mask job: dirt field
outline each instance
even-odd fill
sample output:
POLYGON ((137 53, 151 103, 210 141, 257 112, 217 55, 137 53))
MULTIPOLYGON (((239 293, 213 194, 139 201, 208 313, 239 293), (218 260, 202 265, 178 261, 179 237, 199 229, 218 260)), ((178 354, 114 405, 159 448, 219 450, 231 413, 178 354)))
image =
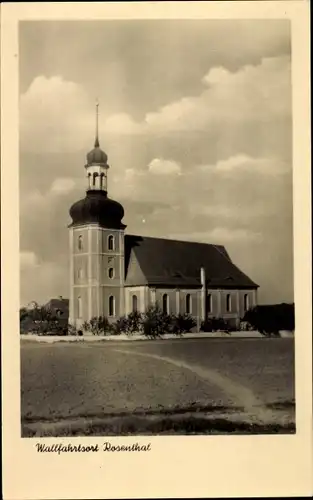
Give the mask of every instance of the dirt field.
POLYGON ((21 371, 22 435, 85 435, 203 433, 294 432, 294 339, 183 339, 170 341, 78 343, 39 344, 27 341, 21 343, 21 371))

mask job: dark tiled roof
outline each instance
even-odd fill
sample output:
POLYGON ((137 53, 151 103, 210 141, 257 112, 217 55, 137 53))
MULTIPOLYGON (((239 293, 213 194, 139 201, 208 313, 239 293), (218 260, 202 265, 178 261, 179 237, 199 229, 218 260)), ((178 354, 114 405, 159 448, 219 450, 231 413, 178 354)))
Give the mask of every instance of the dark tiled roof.
POLYGON ((46 308, 51 309, 55 311, 58 310, 62 312, 62 316, 67 317, 69 312, 69 299, 59 298, 54 298, 49 301, 45 306, 46 308))
POLYGON ((130 235, 125 235, 125 269, 126 279, 125 284, 131 286, 141 285, 185 287, 201 287, 200 270, 203 266, 206 273, 207 287, 236 288, 255 288, 259 286, 237 268, 230 258, 224 246, 203 243, 199 243, 130 235))

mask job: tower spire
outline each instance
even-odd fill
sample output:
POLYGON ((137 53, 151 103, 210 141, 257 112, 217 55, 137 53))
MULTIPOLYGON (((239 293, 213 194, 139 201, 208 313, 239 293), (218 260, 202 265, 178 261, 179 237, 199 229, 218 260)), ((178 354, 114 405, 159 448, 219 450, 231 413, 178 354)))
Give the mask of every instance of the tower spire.
POLYGON ((98 136, 99 128, 98 122, 99 120, 99 102, 97 98, 96 101, 96 127, 95 142, 94 146, 97 147, 99 147, 100 146, 99 141, 99 134, 98 136))

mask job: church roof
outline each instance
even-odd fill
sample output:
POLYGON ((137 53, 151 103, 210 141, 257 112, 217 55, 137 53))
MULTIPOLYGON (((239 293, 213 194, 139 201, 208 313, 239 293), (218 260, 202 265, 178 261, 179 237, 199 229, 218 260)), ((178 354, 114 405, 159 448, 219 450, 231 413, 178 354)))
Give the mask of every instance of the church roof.
POLYGON ((63 298, 52 298, 45 306, 47 309, 58 310, 64 314, 68 316, 69 308, 69 299, 66 299, 62 297, 63 298))
POLYGON ((212 288, 255 288, 259 286, 235 266, 231 260, 224 246, 202 243, 190 242, 142 236, 125 235, 125 286, 149 285, 153 286, 196 287, 201 287, 200 274, 201 267, 205 268, 207 287, 212 288))

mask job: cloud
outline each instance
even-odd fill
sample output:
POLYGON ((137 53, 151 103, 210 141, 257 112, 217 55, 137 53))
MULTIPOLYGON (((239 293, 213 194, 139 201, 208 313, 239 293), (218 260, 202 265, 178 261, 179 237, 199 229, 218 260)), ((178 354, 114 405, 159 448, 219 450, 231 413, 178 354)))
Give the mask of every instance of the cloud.
POLYGON ((149 163, 148 168, 149 172, 150 172, 155 175, 165 175, 180 174, 181 172, 181 166, 179 163, 172 160, 167 160, 156 158, 149 163))
POLYGON ((290 165, 278 158, 254 158, 245 154, 237 154, 226 159, 220 160, 214 165, 202 165, 198 167, 200 170, 213 173, 215 172, 223 174, 232 174, 236 175, 245 173, 267 175, 273 176, 286 173, 290 170, 290 165))
POLYGON ((74 180, 70 178, 58 178, 53 181, 50 190, 51 193, 59 195, 66 194, 72 191, 76 186, 76 184, 74 180))
POLYGON ((128 135, 139 134, 143 132, 141 124, 134 121, 131 116, 126 113, 120 113, 109 116, 104 123, 103 131, 104 133, 115 134, 128 135))
POLYGON ((51 152, 61 150, 71 150, 76 147, 83 136, 88 137, 94 129, 94 119, 91 123, 92 116, 90 112, 93 108, 85 91, 82 86, 74 82, 65 80, 60 76, 53 76, 49 78, 39 74, 33 81, 25 93, 20 96, 20 134, 21 146, 24 150, 51 152))
POLYGON ((274 119, 290 116, 291 108, 290 58, 285 56, 262 59, 260 64, 253 66, 245 66, 234 72, 222 67, 211 68, 201 81, 206 85, 203 92, 197 96, 185 97, 177 101, 165 105, 156 112, 148 113, 145 120, 150 131, 173 131, 204 130, 216 124, 224 123, 226 127, 230 124, 253 122, 267 122, 274 119))
POLYGON ((33 268, 39 265, 38 264, 38 259, 36 255, 33 251, 24 251, 20 252, 20 265, 22 269, 33 268))
MULTIPOLYGON (((221 132, 230 127, 240 125, 244 126, 249 134, 249 122, 258 123, 268 123, 290 117, 291 103, 290 59, 287 55, 263 59, 259 64, 243 66, 234 71, 221 67, 213 67, 202 78, 203 89, 198 95, 186 96, 166 104, 155 111, 147 111, 142 121, 137 121, 129 114, 123 112, 100 118, 100 129, 104 135, 162 135, 173 132, 210 131, 215 127, 221 127, 221 132)), ((80 144, 86 144, 87 139, 91 137, 94 129, 94 102, 81 85, 58 76, 49 78, 42 75, 35 78, 26 92, 20 98, 20 121, 21 145, 26 150, 43 150, 47 151, 74 150, 80 144)))

